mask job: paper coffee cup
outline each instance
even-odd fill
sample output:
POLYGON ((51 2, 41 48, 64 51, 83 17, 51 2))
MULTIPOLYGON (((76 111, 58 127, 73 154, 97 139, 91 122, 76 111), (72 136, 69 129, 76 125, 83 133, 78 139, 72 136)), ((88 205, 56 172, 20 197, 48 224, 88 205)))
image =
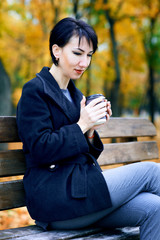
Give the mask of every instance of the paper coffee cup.
MULTIPOLYGON (((105 97, 101 94, 96 94, 88 96, 86 98, 86 105, 87 105, 93 100, 99 97, 103 97, 102 101, 104 101, 105 97)), ((95 124, 95 125, 99 125, 105 123, 106 121, 106 117, 102 117, 104 118, 100 118, 95 124)))

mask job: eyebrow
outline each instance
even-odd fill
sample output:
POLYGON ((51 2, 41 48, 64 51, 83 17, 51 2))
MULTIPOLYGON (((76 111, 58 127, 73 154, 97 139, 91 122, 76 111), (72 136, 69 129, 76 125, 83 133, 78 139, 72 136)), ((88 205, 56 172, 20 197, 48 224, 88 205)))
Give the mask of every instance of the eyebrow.
MULTIPOLYGON (((76 47, 76 50, 80 50, 82 52, 86 52, 84 50, 78 47, 77 49, 76 47)), ((93 53, 93 50, 89 52, 89 53, 93 53)))

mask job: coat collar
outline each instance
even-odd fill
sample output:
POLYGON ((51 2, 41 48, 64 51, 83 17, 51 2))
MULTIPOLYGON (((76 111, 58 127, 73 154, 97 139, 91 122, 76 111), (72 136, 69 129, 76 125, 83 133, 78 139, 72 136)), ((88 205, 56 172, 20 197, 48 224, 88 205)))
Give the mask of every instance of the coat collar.
POLYGON ((72 104, 66 97, 65 97, 60 88, 57 82, 51 74, 48 67, 44 67, 40 72, 35 75, 42 81, 44 89, 44 93, 50 97, 61 109, 64 113, 71 121, 72 122, 76 122, 79 120, 80 114, 80 102, 82 99, 82 94, 75 86, 72 80, 70 80, 68 87, 69 91, 70 91, 73 102, 72 104))

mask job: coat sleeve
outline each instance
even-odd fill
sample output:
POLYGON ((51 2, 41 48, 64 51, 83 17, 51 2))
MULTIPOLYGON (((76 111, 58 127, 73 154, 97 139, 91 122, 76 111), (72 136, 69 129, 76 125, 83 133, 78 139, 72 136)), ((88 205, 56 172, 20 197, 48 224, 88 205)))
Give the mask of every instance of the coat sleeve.
POLYGON ((78 124, 74 124, 62 126, 60 129, 56 130, 53 129, 50 112, 42 90, 39 86, 34 84, 30 81, 25 85, 23 89, 21 98, 18 104, 17 111, 17 123, 19 135, 23 143, 25 154, 29 153, 31 156, 33 162, 34 160, 34 164, 40 165, 45 164, 52 164, 59 161, 73 157, 79 154, 89 152, 89 147, 87 141, 78 124))
POLYGON ((89 153, 95 157, 97 160, 104 148, 104 146, 96 130, 95 131, 94 135, 95 134, 93 143, 90 142, 87 136, 87 134, 85 134, 87 142, 88 142, 89 148, 89 153))

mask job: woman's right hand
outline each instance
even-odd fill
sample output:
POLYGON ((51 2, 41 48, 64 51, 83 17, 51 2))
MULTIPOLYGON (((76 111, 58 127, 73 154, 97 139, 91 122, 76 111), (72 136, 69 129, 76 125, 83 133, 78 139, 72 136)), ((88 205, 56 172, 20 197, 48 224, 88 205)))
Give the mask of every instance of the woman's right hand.
POLYGON ((103 97, 100 97, 93 100, 86 106, 85 104, 86 100, 84 96, 81 102, 81 107, 80 118, 78 122, 77 123, 80 127, 83 133, 87 132, 89 129, 93 128, 93 127, 98 120, 103 117, 106 116, 107 110, 107 106, 106 101, 102 101, 103 99, 103 97))

